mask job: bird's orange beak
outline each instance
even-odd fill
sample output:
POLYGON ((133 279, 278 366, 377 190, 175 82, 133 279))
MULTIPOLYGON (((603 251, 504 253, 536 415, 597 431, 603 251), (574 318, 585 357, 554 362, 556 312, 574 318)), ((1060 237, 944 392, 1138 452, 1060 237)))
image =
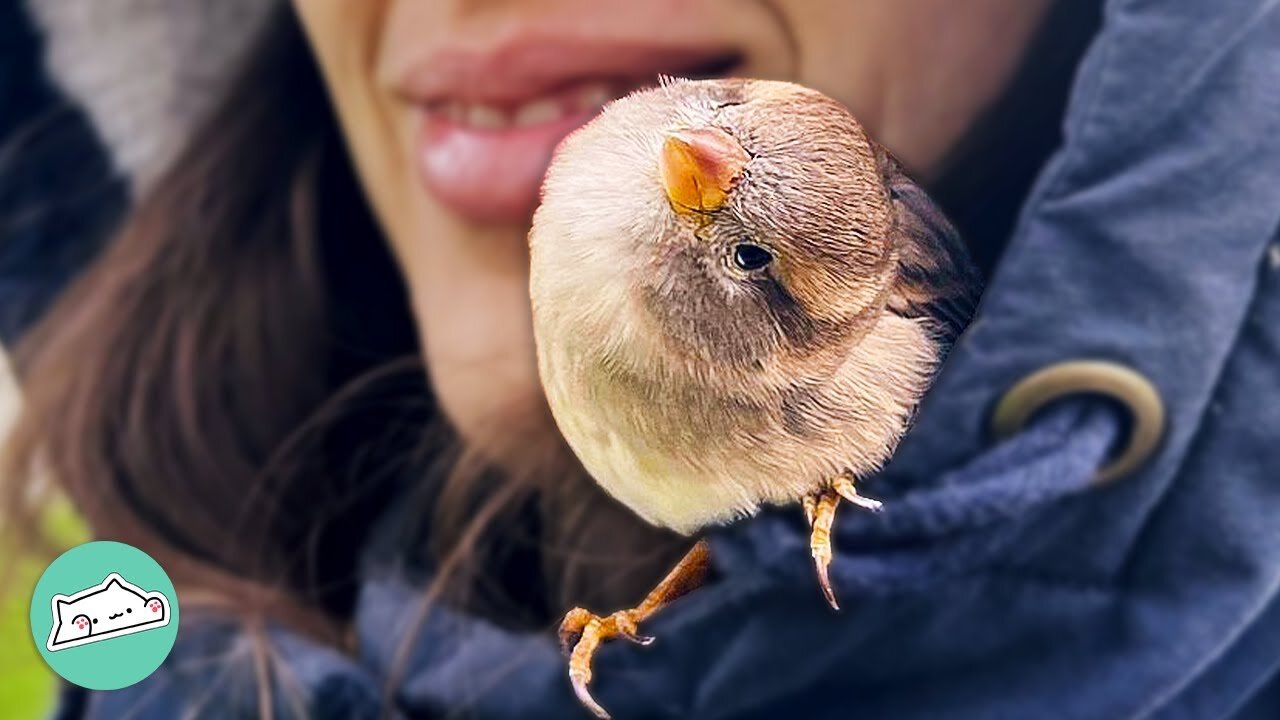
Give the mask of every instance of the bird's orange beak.
POLYGON ((674 131, 665 140, 660 161, 662 178, 667 195, 674 208, 681 212, 711 212, 723 206, 729 193, 750 158, 749 154, 732 135, 716 127, 674 131))

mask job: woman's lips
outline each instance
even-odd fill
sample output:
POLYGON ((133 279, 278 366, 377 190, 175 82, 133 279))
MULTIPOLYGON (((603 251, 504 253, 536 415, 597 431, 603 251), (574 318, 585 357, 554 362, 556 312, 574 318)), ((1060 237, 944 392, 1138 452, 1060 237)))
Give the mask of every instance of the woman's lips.
POLYGON ((630 91, 653 84, 662 72, 688 77, 720 76, 736 65, 739 58, 731 53, 672 48, 578 44, 567 42, 518 42, 489 54, 443 53, 428 58, 401 80, 400 92, 419 108, 417 161, 427 190, 454 213, 478 223, 527 223, 537 202, 538 191, 554 149, 563 138, 593 118, 607 102, 630 91))
POLYGON ((517 103, 442 101, 427 106, 422 113, 419 160, 423 178, 429 192, 456 213, 477 222, 526 222, 537 202, 538 190, 555 147, 564 137, 593 118, 608 101, 621 94, 616 85, 597 81, 584 81, 517 103))

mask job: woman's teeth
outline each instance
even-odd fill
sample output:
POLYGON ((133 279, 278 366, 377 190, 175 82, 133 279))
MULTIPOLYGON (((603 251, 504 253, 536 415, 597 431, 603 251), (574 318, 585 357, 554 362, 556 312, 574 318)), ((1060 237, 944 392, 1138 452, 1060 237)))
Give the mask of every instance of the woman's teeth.
POLYGON ((512 113, 511 124, 516 127, 527 127, 554 121, 563 115, 562 103, 552 99, 542 99, 527 103, 519 107, 512 113))
POLYGON ((502 130, 510 128, 527 128, 554 122, 571 115, 597 111, 616 96, 615 89, 606 83, 589 83, 566 93, 559 93, 552 97, 539 97, 514 106, 502 106, 493 104, 446 101, 428 110, 458 125, 479 130, 502 130))
POLYGON ((593 110, 602 107, 615 97, 613 89, 606 84, 588 84, 577 92, 577 100, 580 110, 593 110))

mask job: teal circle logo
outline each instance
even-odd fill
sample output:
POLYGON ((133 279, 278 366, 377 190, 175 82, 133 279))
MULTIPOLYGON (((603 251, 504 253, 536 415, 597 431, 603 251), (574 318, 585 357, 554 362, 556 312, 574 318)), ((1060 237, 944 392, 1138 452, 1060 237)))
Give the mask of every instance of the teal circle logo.
POLYGON ((151 675, 167 657, 176 639, 179 617, 177 596, 170 578, 155 560, 139 549, 123 543, 98 540, 72 548, 52 562, 36 584, 29 612, 34 643, 52 670, 71 683, 93 690, 114 690, 132 685, 151 675))

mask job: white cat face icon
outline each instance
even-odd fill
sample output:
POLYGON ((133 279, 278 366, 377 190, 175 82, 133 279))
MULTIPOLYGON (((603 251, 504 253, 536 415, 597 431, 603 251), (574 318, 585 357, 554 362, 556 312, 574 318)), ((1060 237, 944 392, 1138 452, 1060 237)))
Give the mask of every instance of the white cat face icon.
POLYGON ((167 626, 170 619, 170 601, 162 593, 145 591, 124 579, 120 574, 112 572, 100 583, 69 595, 54 595, 51 601, 53 624, 45 647, 52 652, 167 626))

